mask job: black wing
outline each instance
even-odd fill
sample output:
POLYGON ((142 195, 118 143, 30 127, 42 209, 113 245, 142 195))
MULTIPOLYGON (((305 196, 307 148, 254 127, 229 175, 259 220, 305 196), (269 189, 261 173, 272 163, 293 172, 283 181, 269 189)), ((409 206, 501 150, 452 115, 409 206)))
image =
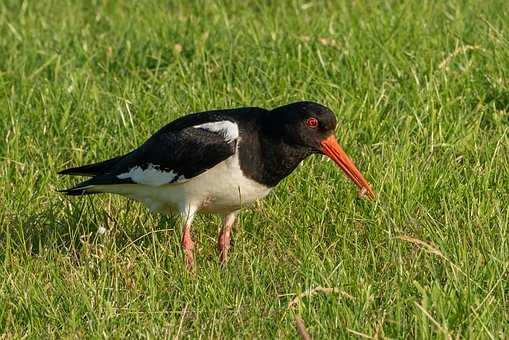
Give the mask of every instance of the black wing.
MULTIPOLYGON (((199 126, 204 124, 201 118, 193 121, 199 124, 180 129, 179 124, 169 125, 162 129, 141 146, 129 154, 106 161, 82 167, 74 168, 62 171, 61 174, 97 174, 92 178, 83 182, 72 188, 62 191, 70 195, 78 195, 92 193, 86 191, 97 185, 106 185, 134 183, 158 186, 164 184, 184 182, 206 171, 235 153, 238 136, 227 135, 227 131, 201 128, 199 126)), ((233 125, 229 126, 237 126, 233 121, 222 121, 233 125)), ((217 123, 208 121, 212 124, 217 123)))

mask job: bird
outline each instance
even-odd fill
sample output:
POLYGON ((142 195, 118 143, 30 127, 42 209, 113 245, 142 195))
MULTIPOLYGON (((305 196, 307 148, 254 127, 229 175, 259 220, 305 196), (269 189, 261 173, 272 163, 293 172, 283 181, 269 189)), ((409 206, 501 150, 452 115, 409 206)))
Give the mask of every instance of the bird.
POLYGON ((100 162, 61 170, 59 174, 91 177, 70 188, 59 191, 72 196, 105 193, 118 194, 141 202, 151 211, 169 215, 180 215, 183 223, 181 241, 186 268, 193 271, 195 267, 194 242, 191 236, 191 225, 197 213, 213 213, 222 215, 222 223, 217 242, 220 262, 223 266, 227 262, 233 224, 239 211, 264 197, 305 159, 315 153, 330 157, 346 175, 359 189, 361 195, 374 198, 375 194, 370 185, 337 141, 335 134, 337 123, 336 115, 328 107, 312 101, 299 101, 274 108, 248 107, 215 110, 188 114, 168 123, 137 148, 125 154, 100 162))

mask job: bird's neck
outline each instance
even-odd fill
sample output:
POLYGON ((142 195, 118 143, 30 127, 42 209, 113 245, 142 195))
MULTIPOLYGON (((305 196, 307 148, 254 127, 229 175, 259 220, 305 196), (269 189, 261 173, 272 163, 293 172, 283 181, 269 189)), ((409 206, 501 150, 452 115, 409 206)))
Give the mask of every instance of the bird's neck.
POLYGON ((268 136, 256 136, 252 135, 250 139, 241 141, 243 147, 239 148, 240 165, 243 172, 246 176, 256 181, 269 187, 274 187, 287 176, 306 158, 313 153, 309 150, 304 148, 292 146, 286 143, 280 138, 268 136))

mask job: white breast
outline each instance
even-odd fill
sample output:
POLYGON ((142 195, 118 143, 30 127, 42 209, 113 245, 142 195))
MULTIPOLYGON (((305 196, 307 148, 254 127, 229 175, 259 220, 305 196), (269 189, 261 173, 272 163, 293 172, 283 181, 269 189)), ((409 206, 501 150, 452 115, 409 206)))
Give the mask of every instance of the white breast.
MULTIPOLYGON (((248 205, 265 196, 270 192, 270 188, 244 176, 239 165, 238 152, 234 155, 202 174, 185 183, 178 184, 187 200, 198 205, 200 210, 207 212, 226 212, 236 210, 246 205, 248 205)), ((169 186, 167 190, 172 190, 169 186)))

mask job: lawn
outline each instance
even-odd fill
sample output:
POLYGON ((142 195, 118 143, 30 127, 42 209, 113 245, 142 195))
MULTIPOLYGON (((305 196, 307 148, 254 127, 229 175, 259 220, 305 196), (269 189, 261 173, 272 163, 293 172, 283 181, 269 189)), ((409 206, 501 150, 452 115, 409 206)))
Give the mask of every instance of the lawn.
POLYGON ((509 9, 506 1, 182 1, 5 1, 0 4, 0 332, 7 338, 197 337, 216 338, 297 338, 296 318, 301 318, 313 338, 508 338, 509 332, 509 9), (258 205, 244 211, 234 229, 229 265, 221 269, 216 255, 218 216, 200 216, 193 225, 198 269, 194 276, 185 271, 180 245, 180 222, 174 218, 151 213, 139 204, 117 196, 66 197, 56 192, 77 180, 56 175, 63 168, 104 159, 133 149, 166 123, 186 113, 217 108, 248 106, 272 107, 303 99, 318 101, 334 110, 339 120, 337 137, 378 194, 375 201, 358 199, 355 188, 332 163, 312 156, 258 205))

